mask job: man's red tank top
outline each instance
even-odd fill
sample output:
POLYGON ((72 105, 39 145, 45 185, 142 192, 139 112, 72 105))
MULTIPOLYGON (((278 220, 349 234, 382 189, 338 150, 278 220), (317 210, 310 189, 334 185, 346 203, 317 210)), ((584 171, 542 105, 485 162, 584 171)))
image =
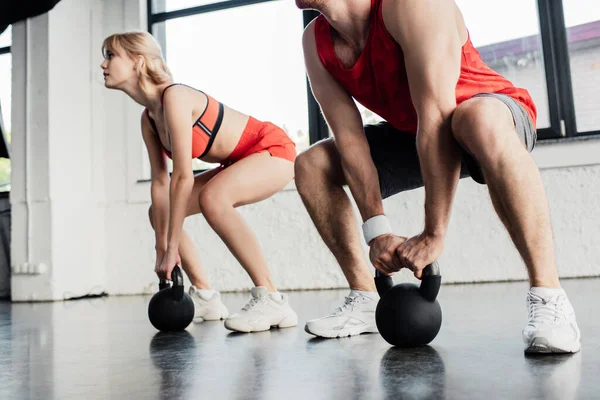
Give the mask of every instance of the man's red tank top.
MULTIPOLYGON (((382 15, 382 0, 371 0, 370 26, 367 40, 362 53, 354 66, 348 69, 342 65, 335 51, 331 37, 331 26, 322 14, 317 18, 314 27, 318 54, 325 67, 336 80, 363 106, 379 115, 397 129, 416 134, 418 120, 411 98, 402 49, 385 27, 382 15)), ((456 97, 457 105, 479 93, 496 93, 509 95, 525 108, 535 126, 537 113, 535 105, 527 90, 515 87, 512 83, 486 65, 469 38, 462 47, 461 68, 460 75, 456 88, 456 97)))

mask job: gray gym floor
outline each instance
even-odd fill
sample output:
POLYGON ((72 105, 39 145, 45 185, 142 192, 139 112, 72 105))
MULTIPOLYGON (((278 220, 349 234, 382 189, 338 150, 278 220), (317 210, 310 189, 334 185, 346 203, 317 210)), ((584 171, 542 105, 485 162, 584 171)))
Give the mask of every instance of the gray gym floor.
MULTIPOLYGON (((300 318, 298 327, 251 334, 239 334, 228 332, 220 321, 191 325, 186 332, 176 335, 159 335, 146 319, 148 297, 110 297, 53 303, 20 304, 0 303, 0 399, 268 399, 553 399, 591 399, 600 397, 600 349, 596 338, 600 336, 600 313, 592 311, 598 304, 594 300, 600 279, 562 281, 576 310, 583 337, 581 353, 564 356, 524 356, 520 333, 526 320, 525 296, 527 287, 526 282, 443 286, 439 297, 444 315, 442 330, 431 346, 412 350, 393 349, 377 334, 341 339, 318 339, 304 332, 302 322, 328 313, 343 300, 346 290, 291 292, 290 299, 300 318)), ((224 294, 224 300, 232 312, 238 310, 248 299, 248 294, 224 294)))

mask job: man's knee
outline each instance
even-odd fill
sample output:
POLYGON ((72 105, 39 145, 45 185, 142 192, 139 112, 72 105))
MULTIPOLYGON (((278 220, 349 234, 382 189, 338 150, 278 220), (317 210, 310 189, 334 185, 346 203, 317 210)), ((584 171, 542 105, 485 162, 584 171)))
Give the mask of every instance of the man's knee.
POLYGON ((297 156, 295 163, 295 179, 297 188, 300 193, 314 186, 315 183, 323 180, 330 184, 343 185, 343 173, 338 151, 332 139, 329 139, 314 145, 302 153, 297 156))
POLYGON ((511 141, 511 137, 518 140, 515 130, 511 112, 500 100, 489 98, 473 98, 462 103, 455 111, 452 118, 452 132, 458 143, 476 158, 480 162, 497 158, 511 141))

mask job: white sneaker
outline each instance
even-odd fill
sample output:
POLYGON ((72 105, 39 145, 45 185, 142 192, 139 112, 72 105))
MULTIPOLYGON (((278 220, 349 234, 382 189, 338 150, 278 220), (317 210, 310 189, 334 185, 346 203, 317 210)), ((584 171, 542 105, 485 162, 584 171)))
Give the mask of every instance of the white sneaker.
POLYGON ((222 301, 220 292, 216 291, 211 295, 208 296, 202 293, 202 291, 191 285, 188 292, 194 303, 195 309, 194 322, 198 323, 205 321, 211 321, 225 319, 228 317, 229 313, 227 308, 222 301))
POLYGON ((240 313, 234 314, 225 320, 225 328, 234 331, 249 333, 250 332, 265 331, 275 326, 281 328, 293 327, 297 325, 298 318, 296 314, 289 305, 287 295, 279 293, 281 297, 274 293, 269 293, 265 287, 252 287, 251 292, 252 298, 242 309, 240 313))
POLYGON ((309 321, 305 324, 305 331, 316 336, 328 338, 333 338, 359 335, 363 333, 379 333, 375 321, 375 312, 378 300, 364 295, 359 292, 352 290, 345 300, 344 304, 325 317, 309 321))
POLYGON ((529 311, 529 318, 528 323, 523 331, 523 338, 525 345, 525 352, 530 353, 574 353, 580 351, 580 331, 576 321, 575 312, 564 291, 540 288, 533 288, 527 294, 527 304, 529 311))

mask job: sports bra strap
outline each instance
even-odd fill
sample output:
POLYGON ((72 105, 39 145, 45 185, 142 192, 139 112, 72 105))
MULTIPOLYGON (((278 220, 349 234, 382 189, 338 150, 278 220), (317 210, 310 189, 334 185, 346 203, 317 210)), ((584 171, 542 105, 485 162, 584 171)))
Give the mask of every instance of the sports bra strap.
POLYGON ((164 96, 167 90, 168 89, 173 86, 179 85, 183 85, 179 83, 174 83, 172 84, 171 84, 165 88, 164 88, 162 93, 161 96, 161 104, 165 103, 164 102, 164 96))

